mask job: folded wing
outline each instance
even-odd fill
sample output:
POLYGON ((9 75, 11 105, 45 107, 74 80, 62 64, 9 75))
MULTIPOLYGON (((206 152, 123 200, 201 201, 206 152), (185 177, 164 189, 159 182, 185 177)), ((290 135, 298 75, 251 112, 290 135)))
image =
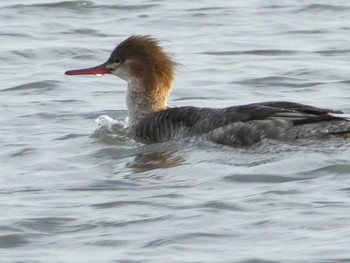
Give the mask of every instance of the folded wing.
POLYGON ((144 118, 137 126, 132 127, 133 135, 151 142, 163 141, 175 138, 202 135, 207 135, 212 141, 223 144, 238 146, 251 145, 265 138, 295 137, 296 138, 314 135, 320 133, 329 133, 348 132, 350 122, 346 119, 332 114, 341 114, 341 111, 315 107, 307 105, 289 102, 279 101, 273 102, 265 102, 231 107, 220 109, 188 107, 171 108, 151 114, 144 118))

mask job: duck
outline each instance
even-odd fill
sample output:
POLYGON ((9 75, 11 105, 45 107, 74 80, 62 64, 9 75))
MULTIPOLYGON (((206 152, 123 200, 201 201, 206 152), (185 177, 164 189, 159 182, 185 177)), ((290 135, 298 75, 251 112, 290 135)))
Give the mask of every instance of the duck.
POLYGON ((113 74, 127 82, 126 101, 128 110, 129 130, 130 136, 148 143, 153 143, 189 137, 204 137, 214 143, 237 147, 249 147, 265 139, 284 140, 296 140, 302 138, 317 137, 327 135, 343 135, 350 134, 350 123, 349 119, 339 116, 343 111, 317 107, 288 101, 271 101, 234 106, 222 108, 196 107, 192 106, 174 107, 168 107, 168 99, 171 92, 174 80, 175 72, 179 65, 162 47, 159 40, 149 35, 133 35, 120 43, 112 52, 107 61, 97 66, 88 68, 69 70, 64 73, 68 75, 96 75, 113 74))

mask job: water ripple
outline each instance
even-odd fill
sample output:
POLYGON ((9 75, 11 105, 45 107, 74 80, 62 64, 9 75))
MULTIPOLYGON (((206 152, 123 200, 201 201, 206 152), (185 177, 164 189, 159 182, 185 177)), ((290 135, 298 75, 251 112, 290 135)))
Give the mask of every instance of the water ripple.
POLYGON ((20 85, 0 90, 0 92, 23 92, 23 94, 31 94, 39 92, 42 93, 56 89, 59 85, 60 82, 55 80, 42 80, 44 81, 33 82, 20 85))
POLYGON ((20 9, 35 8, 77 8, 90 7, 94 6, 94 3, 90 1, 62 1, 60 2, 51 3, 35 4, 18 4, 6 6, 6 8, 20 9))
POLYGON ((186 242, 196 242, 194 241, 198 239, 205 240, 211 241, 209 240, 223 239, 227 237, 229 237, 229 235, 223 234, 218 234, 202 232, 191 232, 193 233, 188 233, 184 234, 176 235, 172 237, 158 239, 150 242, 145 245, 144 248, 152 248, 164 246, 170 244, 174 244, 186 242))
POLYGON ((235 51, 220 51, 202 52, 201 54, 209 55, 222 56, 228 56, 247 55, 266 56, 286 56, 300 54, 305 53, 300 51, 294 50, 282 50, 272 49, 270 50, 255 50, 235 51))
POLYGON ((345 12, 350 9, 350 7, 348 6, 342 5, 338 5, 320 4, 309 4, 304 7, 297 10, 295 11, 298 12, 318 12, 322 11, 329 12, 345 12))
POLYGON ((329 164, 331 165, 326 165, 322 167, 315 168, 315 169, 303 172, 303 174, 310 175, 319 175, 317 176, 324 175, 328 175, 333 174, 342 175, 350 174, 350 164, 329 164))
POLYGON ((227 182, 250 183, 265 183, 269 184, 274 183, 281 183, 297 181, 304 180, 308 180, 311 178, 304 177, 300 177, 282 176, 267 174, 257 174, 259 175, 253 174, 234 174, 236 175, 232 175, 226 176, 222 179, 227 182))
MULTIPOLYGON (((41 218, 27 218, 21 221, 16 223, 17 226, 39 233, 44 233, 48 234, 55 233, 60 233, 65 232, 71 230, 67 230, 68 225, 76 220, 75 218, 63 217, 43 217, 41 218)), ((77 226, 75 227, 79 228, 82 226, 77 226)), ((73 228, 75 228, 74 225, 73 228)))
POLYGON ((158 222, 166 220, 172 217, 173 216, 161 216, 159 217, 152 217, 144 219, 134 220, 125 221, 121 222, 99 222, 98 225, 104 227, 123 227, 132 225, 142 225, 150 223, 158 222))
POLYGON ((324 83, 320 82, 312 82, 295 78, 288 77, 274 76, 270 76, 268 77, 258 78, 254 78, 245 80, 238 82, 233 82, 236 83, 244 85, 258 87, 265 86, 263 87, 270 86, 276 86, 280 87, 282 86, 286 87, 299 88, 309 87, 316 86, 324 83))
POLYGON ((27 239, 25 234, 3 234, 5 235, 0 235, 0 248, 5 248, 9 249, 10 248, 14 248, 22 246, 28 243, 29 242, 27 239))

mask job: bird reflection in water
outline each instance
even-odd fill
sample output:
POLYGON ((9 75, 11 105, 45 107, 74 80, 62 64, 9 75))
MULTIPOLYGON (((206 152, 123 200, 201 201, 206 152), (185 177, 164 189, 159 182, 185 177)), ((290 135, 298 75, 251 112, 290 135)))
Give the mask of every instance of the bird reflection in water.
POLYGON ((140 154, 136 156, 135 155, 135 159, 127 164, 127 167, 133 169, 136 173, 144 172, 156 169, 160 169, 174 167, 178 166, 184 163, 185 159, 178 153, 180 152, 173 152, 165 151, 167 152, 145 153, 140 154))

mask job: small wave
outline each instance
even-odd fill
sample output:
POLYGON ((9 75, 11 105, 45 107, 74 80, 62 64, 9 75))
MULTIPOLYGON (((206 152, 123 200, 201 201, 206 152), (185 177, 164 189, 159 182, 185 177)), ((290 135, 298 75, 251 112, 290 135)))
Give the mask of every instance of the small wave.
POLYGON ((68 232, 67 227, 72 225, 70 224, 76 220, 75 218, 65 217, 41 217, 39 218, 27 218, 21 221, 16 223, 16 225, 29 230, 34 231, 38 233, 59 233, 68 232))
POLYGON ((54 113, 44 112, 38 112, 40 113, 29 114, 21 115, 21 117, 28 118, 36 118, 44 120, 62 119, 68 117, 68 118, 72 116, 73 115, 69 112, 54 113))
POLYGON ((285 77, 273 76, 269 76, 271 77, 257 78, 249 79, 242 81, 232 83, 232 84, 236 84, 236 83, 245 85, 254 86, 261 86, 265 87, 272 86, 280 86, 301 88, 305 87, 309 87, 319 85, 324 83, 320 82, 310 82, 295 78, 285 77))
POLYGON ((30 91, 35 91, 39 90, 42 92, 49 91, 54 89, 58 87, 59 81, 49 80, 42 80, 44 81, 34 82, 28 83, 0 90, 0 92, 4 92, 21 91, 26 91, 30 93, 32 92, 30 91))
POLYGON ((350 53, 350 49, 345 49, 343 50, 324 50, 314 52, 325 56, 334 56, 345 55, 349 55, 350 53))
POLYGON ((34 50, 28 49, 24 49, 20 50, 16 50, 10 51, 11 54, 15 54, 14 55, 22 58, 33 59, 37 57, 38 57, 38 52, 37 54, 34 50))
POLYGON ((316 29, 312 30, 296 30, 288 31, 285 33, 290 34, 313 34, 311 35, 316 34, 323 34, 329 32, 329 30, 325 29, 316 29))
POLYGON ((350 80, 345 80, 341 81, 336 82, 338 83, 347 84, 350 84, 350 80))
POLYGON ((14 248, 25 245, 27 243, 28 243, 27 239, 26 239, 24 234, 6 234, 4 235, 0 235, 0 248, 4 248, 8 249, 10 248, 14 248))
POLYGON ((125 206, 131 207, 129 206, 143 206, 160 207, 164 206, 164 205, 153 202, 145 201, 114 201, 110 202, 96 203, 89 206, 99 209, 106 209, 125 206))
POLYGON ((60 141, 61 140, 69 140, 81 137, 85 137, 87 135, 85 134, 68 134, 63 136, 62 136, 55 139, 56 140, 60 141))
POLYGON ((121 4, 105 5, 101 4, 101 5, 95 3, 91 1, 60 1, 62 2, 48 3, 26 4, 21 4, 9 5, 3 8, 20 9, 36 9, 40 8, 45 9, 72 9, 76 10, 87 9, 95 9, 114 10, 112 9, 119 10, 130 10, 128 11, 137 10, 143 10, 155 7, 159 7, 159 4, 121 4))
POLYGON ((17 157, 29 155, 35 152, 36 150, 36 148, 30 147, 27 147, 23 148, 16 152, 12 154, 11 153, 11 157, 17 157))
POLYGON ((5 8, 13 8, 17 9, 22 8, 65 8, 69 7, 70 8, 74 8, 89 7, 94 6, 94 3, 90 1, 64 1, 60 2, 51 3, 35 4, 20 4, 10 5, 5 8))
POLYGON ((342 163, 340 164, 332 164, 321 167, 320 167, 302 173, 305 175, 315 175, 317 176, 335 174, 339 175, 342 174, 349 174, 350 172, 350 164, 346 164, 342 163))
POLYGON ((210 55, 221 56, 225 56, 248 55, 269 56, 273 56, 290 55, 294 55, 300 53, 301 53, 301 51, 293 50, 282 50, 274 49, 271 49, 267 50, 256 50, 236 51, 222 51, 216 52, 218 51, 204 52, 200 54, 210 55))
MULTIPOLYGON (((100 32, 100 31, 88 28, 80 28, 76 29, 70 29, 69 31, 65 31, 66 34, 80 35, 93 36, 102 38, 104 37, 108 37, 108 35, 100 32)), ((80 49, 76 49, 75 55, 74 58, 77 59, 96 58, 92 55, 86 54, 81 54, 82 50, 80 49)), ((90 53, 93 53, 93 51, 90 51, 90 53)), ((71 50, 70 52, 72 52, 71 50)))
POLYGON ((241 263, 281 263, 282 261, 267 260, 261 259, 255 258, 257 259, 250 259, 239 262, 241 263))
POLYGON ((296 10, 296 12, 300 12, 315 11, 342 11, 342 12, 350 9, 349 8, 348 6, 338 5, 319 4, 309 4, 311 5, 306 5, 306 6, 300 9, 296 10))
POLYGON ((246 209, 240 206, 232 204, 232 203, 216 201, 210 201, 206 203, 201 207, 212 209, 217 211, 218 210, 236 211, 245 211, 246 209))
POLYGON ((229 237, 230 235, 218 233, 202 232, 189 232, 191 233, 180 234, 165 238, 159 238, 150 242, 148 242, 145 246, 144 244, 144 248, 149 248, 160 247, 166 245, 180 243, 188 242, 190 243, 194 243, 199 239, 203 240, 204 239, 205 239, 211 242, 217 239, 223 239, 229 237))
POLYGON ((91 185, 76 187, 72 187, 64 189, 65 190, 71 192, 93 192, 108 191, 125 190, 129 190, 133 188, 133 187, 137 187, 140 185, 134 181, 130 181, 122 179, 123 180, 113 179, 102 179, 89 184, 91 185))
POLYGON ((275 183, 281 183, 297 181, 304 180, 308 180, 311 178, 301 177, 281 176, 277 175, 265 174, 257 174, 259 175, 251 174, 237 174, 233 175, 226 176, 222 179, 225 181, 243 183, 270 183, 268 184, 275 183))
POLYGON ((119 5, 99 5, 95 7, 106 9, 106 8, 110 9, 125 10, 144 10, 149 8, 158 7, 160 6, 157 4, 144 4, 126 5, 121 5, 117 4, 119 5))
POLYGON ((32 37, 32 35, 24 33, 12 32, 6 32, 2 31, 4 32, 0 32, 0 36, 7 36, 12 37, 19 38, 19 37, 28 39, 32 37))

